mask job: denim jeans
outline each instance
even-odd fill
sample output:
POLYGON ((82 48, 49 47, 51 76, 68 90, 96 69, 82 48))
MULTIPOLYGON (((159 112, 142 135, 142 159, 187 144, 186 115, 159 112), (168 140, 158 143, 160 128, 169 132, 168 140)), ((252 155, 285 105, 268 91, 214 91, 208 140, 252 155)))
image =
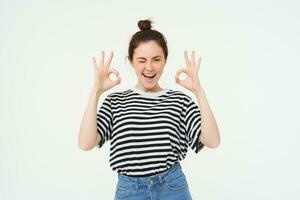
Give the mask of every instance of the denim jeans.
POLYGON ((182 170, 181 166, 179 162, 178 162, 169 169, 161 173, 154 175, 146 177, 132 177, 128 176, 118 173, 118 182, 116 187, 115 196, 115 200, 192 200, 187 181, 185 175, 182 170))

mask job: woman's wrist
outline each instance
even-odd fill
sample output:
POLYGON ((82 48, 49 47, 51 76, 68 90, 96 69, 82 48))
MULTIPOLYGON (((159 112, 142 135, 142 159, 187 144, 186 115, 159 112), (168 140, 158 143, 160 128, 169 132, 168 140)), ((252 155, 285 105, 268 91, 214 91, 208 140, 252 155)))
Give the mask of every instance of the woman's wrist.
POLYGON ((103 91, 95 88, 92 88, 91 92, 90 90, 90 94, 95 95, 99 97, 103 94, 103 91))

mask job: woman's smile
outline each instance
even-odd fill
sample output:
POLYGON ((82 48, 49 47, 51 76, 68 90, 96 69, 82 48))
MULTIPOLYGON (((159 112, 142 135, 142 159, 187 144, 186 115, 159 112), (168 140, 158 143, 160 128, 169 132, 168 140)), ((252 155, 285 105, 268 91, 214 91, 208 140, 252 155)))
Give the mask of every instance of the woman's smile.
POLYGON ((143 72, 142 74, 143 76, 147 83, 148 82, 152 82, 152 81, 156 75, 157 74, 152 75, 152 76, 144 74, 143 72))

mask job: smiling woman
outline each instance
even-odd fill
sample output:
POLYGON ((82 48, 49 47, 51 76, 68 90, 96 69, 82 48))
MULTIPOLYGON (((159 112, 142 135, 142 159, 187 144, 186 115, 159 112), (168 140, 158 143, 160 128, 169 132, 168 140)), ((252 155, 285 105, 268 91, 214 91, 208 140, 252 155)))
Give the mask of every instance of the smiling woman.
POLYGON ((138 78, 138 82, 136 87, 144 91, 151 92, 156 92, 162 90, 158 83, 164 69, 168 55, 168 51, 166 39, 164 37, 159 31, 151 29, 151 20, 140 20, 138 24, 141 31, 136 32, 132 37, 129 45, 128 52, 129 55, 128 58, 138 78))
POLYGON ((135 50, 134 53, 133 58, 130 62, 135 71, 136 74, 138 78, 138 82, 136 86, 138 88, 144 91, 153 92, 159 91, 163 89, 159 86, 158 81, 160 78, 164 68, 166 62, 165 59, 162 49, 155 41, 147 41, 149 42, 144 42, 139 45, 135 50))
POLYGON ((101 53, 99 66, 94 58, 95 81, 88 107, 83 119, 79 136, 79 143, 82 149, 88 150, 96 146, 100 148, 108 141, 110 141, 110 167, 119 174, 115 194, 115 200, 122 199, 158 199, 187 200, 192 199, 185 175, 181 168, 180 161, 185 158, 189 147, 197 154, 207 144, 214 144, 209 147, 217 146, 218 136, 214 129, 213 119, 198 81, 197 74, 198 66, 195 62, 194 53, 191 60, 185 55, 187 67, 178 72, 185 72, 189 78, 183 81, 176 79, 178 83, 194 92, 201 101, 203 111, 200 115, 200 110, 192 98, 180 91, 161 87, 158 82, 164 70, 168 55, 167 43, 161 32, 152 29, 151 20, 139 20, 138 26, 140 30, 133 35, 130 41, 128 51, 128 58, 138 79, 136 86, 123 91, 111 92, 104 100, 96 114, 95 108, 102 93, 122 82, 118 70, 109 67, 114 53, 104 63, 104 52, 101 53), (212 134, 208 135, 206 131, 202 132, 202 116, 205 130, 210 126, 212 134), (117 80, 113 81, 108 78, 112 72, 117 76, 117 80))

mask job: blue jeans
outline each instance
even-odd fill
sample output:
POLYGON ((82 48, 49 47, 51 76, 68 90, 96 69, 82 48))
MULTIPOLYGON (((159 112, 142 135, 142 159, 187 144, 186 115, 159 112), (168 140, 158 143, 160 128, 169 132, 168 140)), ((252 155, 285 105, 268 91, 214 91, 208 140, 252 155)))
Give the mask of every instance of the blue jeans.
POLYGON ((173 166, 169 169, 161 173, 154 175, 146 177, 132 177, 128 176, 118 173, 118 182, 116 187, 115 196, 115 200, 192 200, 187 181, 185 175, 182 170, 180 163, 178 162, 173 166))

